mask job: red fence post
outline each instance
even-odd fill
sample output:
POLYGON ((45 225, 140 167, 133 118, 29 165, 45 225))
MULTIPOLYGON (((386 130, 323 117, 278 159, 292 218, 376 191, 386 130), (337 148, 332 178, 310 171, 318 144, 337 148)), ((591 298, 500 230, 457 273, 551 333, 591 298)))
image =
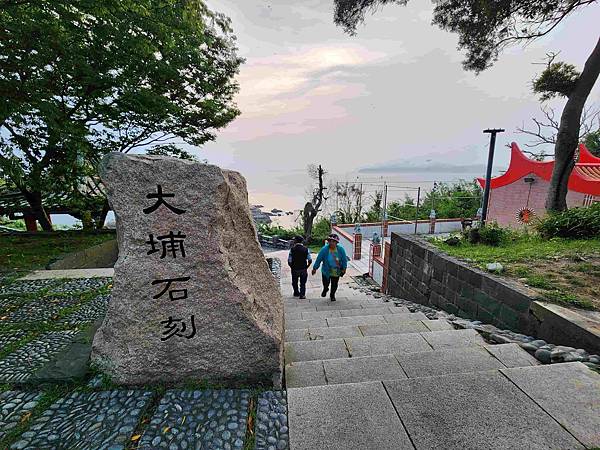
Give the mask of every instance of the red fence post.
POLYGON ((361 258, 362 242, 362 235, 361 233, 358 233, 354 234, 354 246, 353 259, 356 260, 360 260, 361 258))
POLYGON ((389 270, 390 261, 391 243, 389 242, 385 242, 384 247, 384 259, 383 276, 381 290, 382 293, 387 293, 387 289, 389 270))

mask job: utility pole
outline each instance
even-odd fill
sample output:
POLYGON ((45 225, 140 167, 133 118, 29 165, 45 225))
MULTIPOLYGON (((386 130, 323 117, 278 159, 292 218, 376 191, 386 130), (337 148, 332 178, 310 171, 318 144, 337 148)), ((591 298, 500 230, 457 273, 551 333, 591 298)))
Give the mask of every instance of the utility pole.
POLYGON ((421 189, 419 185, 417 192, 417 200, 415 214, 415 223, 414 232, 415 236, 417 234, 418 224, 418 219, 420 204, 420 197, 421 189))
POLYGON ((382 241, 384 238, 384 223, 386 219, 387 209, 387 184, 388 183, 384 182, 383 195, 382 210, 381 215, 382 219, 381 226, 381 233, 382 241))
POLYGON ((483 200, 481 221, 481 225, 485 225, 487 217, 488 210, 491 179, 492 168, 495 148, 496 138, 497 133, 500 133, 506 131, 503 129, 487 129, 482 132, 490 134, 490 141, 486 174, 486 181, 483 200))

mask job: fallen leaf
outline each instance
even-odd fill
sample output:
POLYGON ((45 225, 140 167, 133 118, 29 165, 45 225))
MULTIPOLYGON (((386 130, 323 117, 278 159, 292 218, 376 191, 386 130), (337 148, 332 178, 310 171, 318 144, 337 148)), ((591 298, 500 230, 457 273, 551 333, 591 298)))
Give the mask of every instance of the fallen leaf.
POLYGON ((141 437, 141 435, 139 434, 137 435, 132 436, 131 441, 136 441, 140 439, 141 437))
POLYGON ((165 427, 163 430, 163 434, 167 433, 170 429, 170 427, 165 427))
POLYGON ((26 412, 28 413, 24 414, 20 421, 22 423, 26 422, 30 418, 32 413, 30 412, 26 412))

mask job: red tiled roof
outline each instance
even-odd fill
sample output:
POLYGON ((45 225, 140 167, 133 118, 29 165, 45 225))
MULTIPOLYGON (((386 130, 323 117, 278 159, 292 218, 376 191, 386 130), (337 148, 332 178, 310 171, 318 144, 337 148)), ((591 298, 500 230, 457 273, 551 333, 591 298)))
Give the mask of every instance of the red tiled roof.
MULTIPOLYGON (((493 189, 510 184, 530 174, 534 174, 547 181, 550 181, 554 164, 554 161, 546 161, 542 162, 533 160, 527 157, 520 149, 514 141, 511 145, 511 161, 508 169, 504 174, 491 179, 491 188, 493 189)), ((569 190, 591 195, 600 196, 600 158, 593 156, 583 144, 580 144, 579 151, 579 159, 570 177, 568 186, 569 190)), ((482 187, 485 187, 485 178, 478 178, 477 180, 482 187)))

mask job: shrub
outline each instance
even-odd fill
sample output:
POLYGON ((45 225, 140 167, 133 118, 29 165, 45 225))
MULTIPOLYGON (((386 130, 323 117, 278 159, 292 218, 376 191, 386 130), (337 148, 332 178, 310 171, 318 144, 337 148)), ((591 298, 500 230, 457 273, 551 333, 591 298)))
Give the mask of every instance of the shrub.
POLYGON ((323 217, 316 221, 313 227, 312 235, 311 244, 322 244, 331 232, 331 224, 328 219, 323 217))
POLYGON ((505 241, 509 234, 507 230, 499 226, 496 222, 492 222, 487 224, 479 229, 479 238, 481 243, 492 246, 496 246, 500 245, 504 241, 505 241))
POLYGON ((471 228, 463 233, 463 238, 467 240, 472 244, 476 244, 480 243, 486 245, 493 246, 497 246, 507 239, 510 233, 507 229, 501 227, 495 222, 491 222, 480 228, 471 228))
POLYGON ((298 227, 290 229, 286 229, 282 227, 277 225, 267 224, 258 224, 258 233, 267 236, 277 236, 281 239, 285 240, 289 240, 293 239, 297 235, 303 235, 303 230, 298 227))
POLYGON ((596 203, 589 207, 576 207, 560 213, 551 213, 538 224, 537 228, 541 235, 547 238, 557 237, 568 238, 590 238, 600 236, 600 203, 596 203))

